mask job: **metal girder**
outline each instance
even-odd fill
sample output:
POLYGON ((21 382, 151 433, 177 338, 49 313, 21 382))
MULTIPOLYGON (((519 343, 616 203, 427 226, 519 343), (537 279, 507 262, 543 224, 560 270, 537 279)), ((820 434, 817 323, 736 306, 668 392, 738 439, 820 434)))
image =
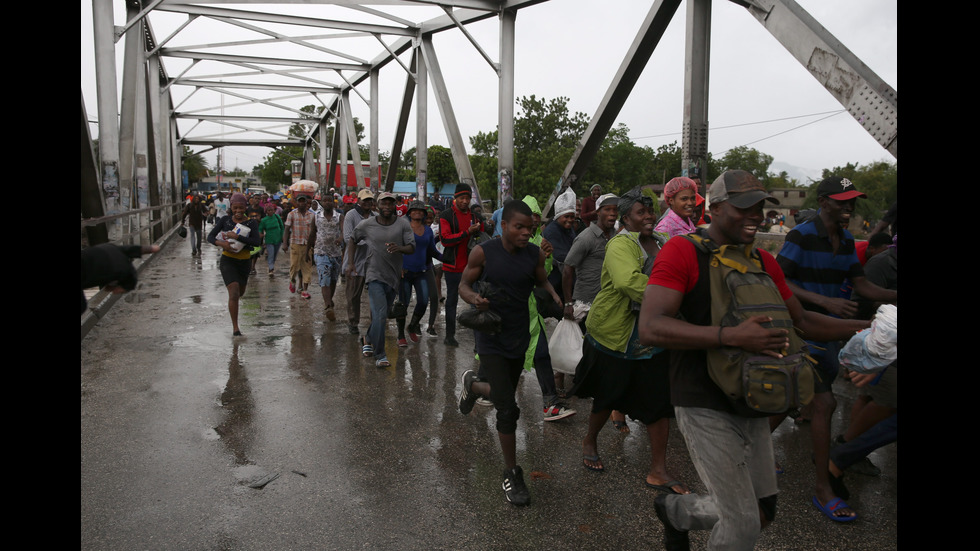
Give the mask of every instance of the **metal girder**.
POLYGON ((479 202, 481 200, 475 178, 455 116, 439 63, 430 36, 423 36, 421 42, 422 53, 429 70, 430 81, 433 86, 439 110, 447 137, 450 143, 450 148, 458 174, 460 182, 470 185, 472 189, 472 198, 479 202))
POLYGON ((380 102, 379 81, 379 73, 377 69, 371 70, 370 87, 370 92, 371 102, 369 108, 369 164, 371 172, 370 177, 370 185, 372 190, 376 193, 380 191, 380 183, 378 178, 379 164, 379 154, 378 150, 379 134, 379 106, 380 102))
POLYGON ((514 116, 515 94, 514 85, 516 11, 509 10, 500 12, 500 68, 498 74, 498 146, 497 197, 497 207, 501 207, 506 200, 513 197, 514 167, 514 116))
POLYGON ((366 71, 372 67, 368 64, 333 62, 325 62, 295 59, 285 59, 269 57, 245 56, 224 54, 193 52, 164 48, 159 51, 160 56, 234 63, 263 64, 313 68, 323 70, 345 70, 366 71))
MULTIPOLYGON (((389 164, 384 183, 386 191, 391 191, 395 182, 401 159, 402 149, 412 105, 412 101, 416 86, 414 73, 418 57, 417 52, 413 52, 411 63, 412 69, 407 72, 405 89, 403 95, 390 156, 389 164)), ((418 198, 425 200, 425 187, 424 182, 419 187, 418 198)))
POLYGON ((260 122, 297 123, 310 123, 309 117, 287 117, 255 116, 209 115, 177 113, 174 116, 179 119, 194 119, 198 120, 219 122, 226 121, 255 121, 260 122))
POLYGON ((241 146, 275 147, 290 146, 302 146, 305 142, 302 138, 288 139, 231 139, 209 138, 181 138, 180 143, 187 146, 198 145, 203 145, 216 147, 241 146))
POLYGON ((339 93, 341 89, 338 87, 283 85, 251 83, 240 83, 213 81, 208 81, 192 79, 178 79, 173 84, 178 84, 216 90, 220 92, 223 89, 242 89, 259 90, 282 91, 293 91, 309 93, 339 93))
POLYGON ((680 0, 656 0, 649 11, 616 74, 583 136, 579 141, 571 158, 542 212, 542 216, 546 217, 558 196, 579 179, 584 174, 613 124, 627 98, 680 4, 680 0))
POLYGON ((897 159, 897 91, 888 85, 798 4, 792 0, 732 0, 741 5, 775 37, 847 110, 863 128, 897 159))
MULTIPOLYGON (((685 42, 685 85, 682 142, 682 176, 696 176, 702 183, 707 181, 708 133, 708 103, 711 18, 711 0, 689 0, 687 6, 685 42)), ((701 187, 700 192, 706 192, 705 188, 701 187)))
POLYGON ((286 15, 264 12, 257 12, 181 4, 164 4, 155 8, 159 11, 166 11, 215 17, 261 21, 261 22, 293 25, 370 33, 376 33, 406 36, 411 36, 415 35, 415 30, 411 28, 333 20, 286 15))
MULTIPOLYGON (((91 218, 100 218, 105 215, 104 201, 99 179, 98 161, 95 156, 84 101, 84 95, 81 99, 81 172, 80 176, 81 192, 81 215, 82 219, 91 218)), ((109 241, 108 230, 105 222, 95 226, 90 226, 85 228, 87 239, 89 246, 101 244, 109 241)))
MULTIPOLYGON (((360 188, 364 181, 362 162, 358 141, 356 128, 351 111, 350 99, 348 94, 343 94, 342 99, 343 107, 342 112, 345 122, 346 132, 351 149, 350 156, 353 161, 352 165, 354 170, 357 186, 360 188)), ((343 162, 346 164, 346 157, 343 162)))
MULTIPOLYGON (((118 113, 117 78, 114 29, 112 23, 113 6, 111 0, 93 0, 93 32, 95 55, 95 63, 98 123, 99 135, 99 168, 100 200, 104 206, 104 214, 110 215, 120 212, 120 133, 118 113)), ((122 231, 121 222, 116 220, 108 224, 108 240, 118 241, 122 231)))
MULTIPOLYGON (((416 86, 416 161, 415 169, 417 189, 427 190, 427 150, 428 146, 427 135, 427 124, 428 74, 426 61, 420 48, 416 48, 414 54, 416 62, 415 70, 417 75, 416 86)), ((422 193, 419 197, 426 197, 422 193)))

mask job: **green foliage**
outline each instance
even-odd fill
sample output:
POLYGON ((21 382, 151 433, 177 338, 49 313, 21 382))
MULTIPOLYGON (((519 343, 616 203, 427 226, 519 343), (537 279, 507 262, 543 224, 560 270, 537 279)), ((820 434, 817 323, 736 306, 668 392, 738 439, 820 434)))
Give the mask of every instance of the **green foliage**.
POLYGON ((460 180, 450 148, 438 145, 428 146, 427 155, 427 170, 426 174, 428 181, 437 186, 456 183, 460 180))
POLYGON ((182 169, 188 171, 188 182, 193 183, 199 182, 207 175, 209 167, 207 162, 202 155, 195 153, 187 146, 183 146, 182 156, 182 169))
MULTIPOLYGON (((897 198, 897 163, 892 163, 885 161, 879 161, 866 165, 848 163, 843 167, 835 167, 831 169, 823 169, 820 180, 832 176, 842 177, 851 180, 857 189, 867 194, 867 199, 859 199, 856 203, 855 212, 866 220, 878 220, 897 198)), ((817 189, 819 181, 810 184, 808 194, 803 206, 805 208, 818 208, 817 199, 817 189)))
POLYGON ((770 189, 768 168, 773 163, 773 157, 746 146, 739 146, 728 150, 722 158, 716 161, 709 159, 709 177, 713 178, 727 170, 743 170, 751 173, 770 189))
POLYGON ((292 183, 291 176, 291 161, 294 159, 302 160, 302 148, 297 146, 275 148, 270 154, 266 156, 264 162, 259 166, 260 170, 257 172, 265 186, 268 190, 278 189, 283 186, 288 186, 292 183))
POLYGON ((538 99, 533 95, 516 100, 520 111, 514 122, 514 197, 533 195, 542 206, 554 189, 588 124, 588 117, 582 112, 570 113, 567 105, 569 98, 561 97, 550 100, 538 99))

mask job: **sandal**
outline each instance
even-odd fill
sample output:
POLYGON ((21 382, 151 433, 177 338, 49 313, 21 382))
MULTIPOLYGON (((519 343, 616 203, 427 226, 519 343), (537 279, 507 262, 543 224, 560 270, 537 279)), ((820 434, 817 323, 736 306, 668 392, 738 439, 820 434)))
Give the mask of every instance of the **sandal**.
POLYGON ((373 346, 365 343, 365 342, 362 336, 361 340, 362 346, 362 355, 365 357, 373 357, 373 346))
POLYGON ((631 430, 625 420, 621 421, 614 420, 613 422, 614 426, 618 429, 620 433, 629 434, 631 430))
POLYGON ((391 366, 390 362, 386 359, 380 359, 376 361, 376 367, 381 368, 386 368, 391 366))

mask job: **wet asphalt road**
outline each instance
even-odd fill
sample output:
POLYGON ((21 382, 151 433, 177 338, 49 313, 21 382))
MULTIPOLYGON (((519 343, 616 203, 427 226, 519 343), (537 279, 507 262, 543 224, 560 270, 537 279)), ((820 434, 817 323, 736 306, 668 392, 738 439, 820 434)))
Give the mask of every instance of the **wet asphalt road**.
MULTIPOLYGON (((524 375, 519 393, 518 454, 533 501, 527 508, 508 505, 500 488, 502 467, 492 408, 478 406, 466 417, 456 409, 461 373, 474 366, 472 334, 461 330, 455 350, 442 345, 442 314, 436 323, 441 337, 398 349, 393 322, 389 325, 387 351, 393 367, 378 370, 347 331, 345 309, 339 306, 337 323, 326 321, 317 286, 309 302, 287 291, 287 257, 280 255, 275 277, 266 276, 264 256, 241 304, 242 338, 232 338, 225 291, 217 267, 219 249, 206 245, 202 258, 191 258, 188 242, 175 238, 148 263, 137 290, 125 296, 81 343, 81 549, 91 550, 442 549, 531 550, 602 549, 662 549, 662 528, 651 510, 655 492, 644 485, 650 449, 642 426, 631 420, 632 434, 622 436, 609 424, 598 437, 606 473, 593 473, 581 467, 581 439, 585 433, 589 400, 570 400, 578 415, 549 424, 542 420, 540 391, 533 373, 524 375)), ((761 536, 757 550, 895 549, 897 545, 897 442, 870 455, 882 476, 846 475, 859 520, 845 524, 832 523, 809 504, 814 476, 810 461, 809 427, 787 420, 774 434, 777 460, 783 465, 777 519, 761 536)), ((682 437, 672 421, 667 468, 695 491, 704 491, 688 459, 682 437)), ((834 435, 843 432, 854 392, 838 382, 834 435)), ((703 548, 707 534, 692 532, 693 549, 703 548)), ((365 292, 361 331, 366 329, 367 298, 365 292)))

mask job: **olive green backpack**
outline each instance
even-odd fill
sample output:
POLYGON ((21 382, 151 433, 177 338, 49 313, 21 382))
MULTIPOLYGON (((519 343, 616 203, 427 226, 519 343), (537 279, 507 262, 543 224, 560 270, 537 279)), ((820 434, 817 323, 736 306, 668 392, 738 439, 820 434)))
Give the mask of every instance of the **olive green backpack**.
POLYGON ((763 315, 773 319, 764 326, 788 329, 789 347, 782 352, 783 358, 752 353, 739 348, 727 347, 714 348, 707 351, 708 371, 712 379, 733 403, 743 399, 751 409, 761 413, 781 413, 800 408, 812 399, 815 361, 808 355, 805 341, 798 334, 788 310, 772 278, 765 272, 759 252, 751 245, 717 245, 702 232, 682 236, 692 242, 699 251, 709 254, 709 263, 712 324, 724 327, 735 326, 752 316, 763 315))

